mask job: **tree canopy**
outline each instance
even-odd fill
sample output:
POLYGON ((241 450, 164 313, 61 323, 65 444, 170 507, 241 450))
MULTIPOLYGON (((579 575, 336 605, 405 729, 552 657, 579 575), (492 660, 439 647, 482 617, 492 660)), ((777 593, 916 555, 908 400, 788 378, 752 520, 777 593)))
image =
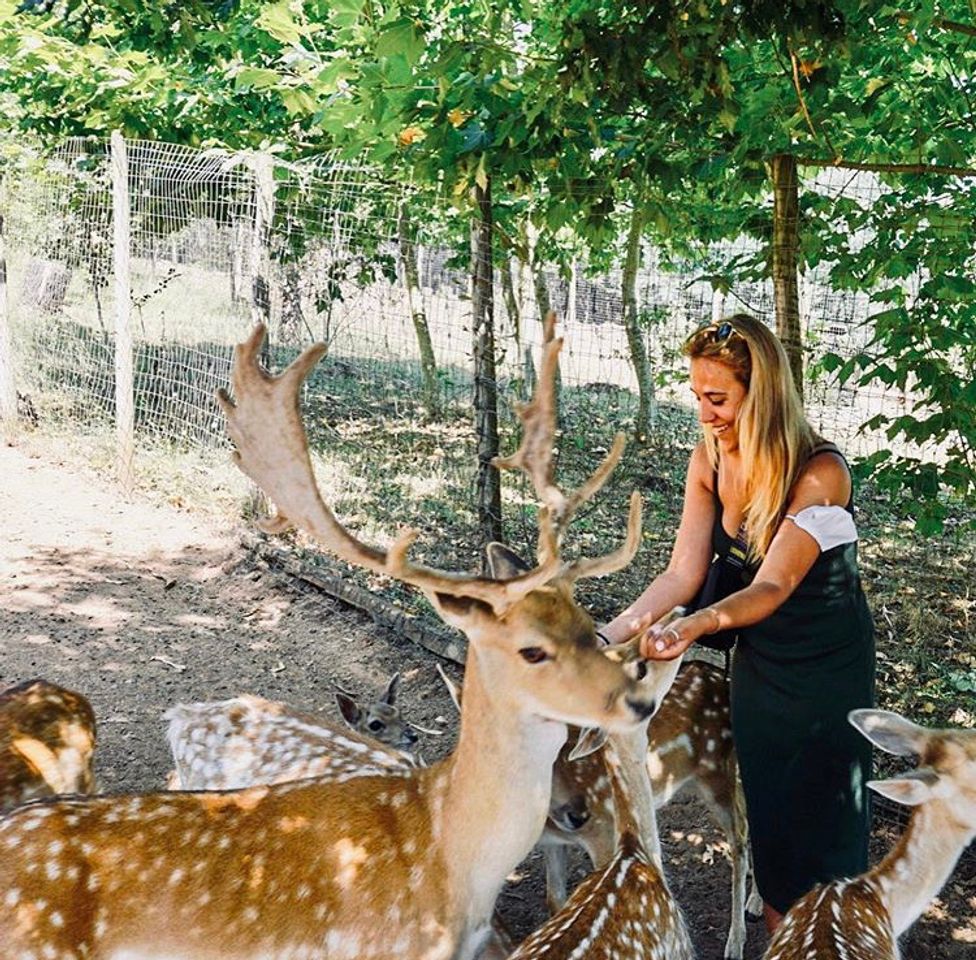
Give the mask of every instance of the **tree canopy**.
MULTIPOLYGON (((882 452, 865 465, 891 492, 911 503, 923 525, 938 526, 945 511, 939 493, 947 488, 976 500, 976 298, 972 275, 976 137, 973 128, 976 19, 964 0, 918 0, 906 6, 873 0, 681 0, 623 5, 605 0, 256 0, 143 4, 130 0, 0 0, 0 96, 7 130, 48 140, 120 129, 129 136, 280 151, 291 158, 336 149, 374 162, 465 210, 475 189, 492 185, 495 235, 517 253, 531 221, 550 257, 557 257, 559 235, 600 265, 621 257, 635 212, 644 238, 676 258, 746 234, 770 245, 770 168, 774 156, 792 155, 807 178, 829 165, 874 171, 881 184, 880 199, 868 205, 800 188, 797 258, 800 270, 825 270, 834 288, 862 290, 871 297, 870 342, 853 357, 827 357, 823 369, 850 382, 878 381, 911 390, 917 406, 876 425, 931 452, 908 458, 882 452)), ((770 271, 769 256, 717 269, 717 286, 770 271)))

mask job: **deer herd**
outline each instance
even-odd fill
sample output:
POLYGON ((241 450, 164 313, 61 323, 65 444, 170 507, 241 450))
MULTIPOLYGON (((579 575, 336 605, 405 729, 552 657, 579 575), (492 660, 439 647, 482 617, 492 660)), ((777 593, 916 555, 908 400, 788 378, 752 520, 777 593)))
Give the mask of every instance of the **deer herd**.
MULTIPOLYGON (((640 500, 632 495, 624 543, 606 557, 563 559, 562 537, 575 512, 602 487, 622 454, 620 437, 591 479, 567 494, 554 484, 555 382, 560 342, 549 318, 536 394, 519 412, 524 436, 518 451, 496 465, 524 473, 540 501, 536 559, 531 567, 499 544, 488 551, 489 576, 459 574, 419 565, 407 557, 415 533, 406 530, 386 550, 363 542, 336 519, 316 484, 299 406, 299 389, 325 349, 314 345, 276 377, 259 367, 263 327, 235 349, 233 396, 219 395, 239 466, 278 508, 267 529, 300 528, 341 559, 419 588, 445 622, 464 632, 468 648, 456 749, 428 766, 415 753, 417 737, 395 706, 397 678, 371 709, 339 699, 345 726, 254 696, 174 706, 166 715, 174 765, 167 790, 135 796, 91 795, 95 718, 85 697, 38 679, 0 693, 0 960, 464 960, 468 958, 691 958, 694 952, 682 912, 694 915, 694 903, 678 904, 667 882, 655 812, 687 784, 694 786, 726 835, 732 863, 731 912, 725 957, 744 957, 746 915, 762 908, 750 876, 745 810, 730 729, 725 671, 701 661, 662 663, 641 660, 635 644, 602 647, 589 614, 573 600, 573 581, 618 571, 634 558, 641 530, 640 500), (506 879, 538 842, 544 854, 550 919, 516 947, 495 904, 506 879), (568 892, 567 850, 585 850, 594 871, 568 892)), ((891 852, 866 874, 817 887, 792 907, 767 948, 768 960, 897 958, 897 940, 941 889, 976 830, 976 731, 926 729, 884 710, 858 710, 849 720, 882 751, 919 758, 920 766, 897 778, 869 783, 872 789, 914 809, 906 831, 891 852)))

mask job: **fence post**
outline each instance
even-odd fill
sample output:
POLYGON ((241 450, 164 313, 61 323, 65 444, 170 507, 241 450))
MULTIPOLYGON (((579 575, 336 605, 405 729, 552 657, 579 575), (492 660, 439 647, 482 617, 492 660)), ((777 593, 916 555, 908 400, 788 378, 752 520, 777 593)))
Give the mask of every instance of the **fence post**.
POLYGON ((117 456, 117 476, 124 487, 131 487, 134 443, 134 386, 132 334, 130 322, 131 293, 130 284, 130 207, 128 181, 128 161, 125 142, 119 130, 111 133, 111 170, 113 193, 113 265, 115 281, 115 389, 117 456))
POLYGON ((270 278, 265 275, 265 267, 268 262, 269 239, 274 217, 274 173, 273 158, 268 154, 261 153, 250 156, 249 164, 255 179, 255 205, 250 264, 251 296, 250 301, 252 324, 268 324, 270 319, 270 278))
POLYGON ((6 175, 0 174, 0 422, 11 429, 15 424, 17 415, 15 378, 7 302, 7 275, 4 240, 6 199, 6 175))

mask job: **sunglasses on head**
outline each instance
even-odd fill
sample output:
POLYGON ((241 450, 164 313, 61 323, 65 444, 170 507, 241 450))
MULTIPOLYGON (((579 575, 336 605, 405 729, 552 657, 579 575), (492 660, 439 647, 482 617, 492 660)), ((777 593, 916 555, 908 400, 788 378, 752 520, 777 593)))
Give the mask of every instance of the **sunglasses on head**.
POLYGON ((731 321, 723 321, 716 324, 711 324, 700 329, 691 336, 690 340, 706 339, 711 342, 718 344, 723 343, 728 340, 734 335, 742 337, 731 321))

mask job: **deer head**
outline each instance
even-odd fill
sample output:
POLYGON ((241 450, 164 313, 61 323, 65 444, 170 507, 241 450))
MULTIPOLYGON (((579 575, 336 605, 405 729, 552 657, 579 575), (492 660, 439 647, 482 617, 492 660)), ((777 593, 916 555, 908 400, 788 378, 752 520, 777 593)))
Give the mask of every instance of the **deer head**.
POLYGON ((415 730, 403 717, 395 703, 400 681, 400 672, 395 672, 382 695, 364 707, 346 690, 337 690, 335 694, 336 703, 341 716, 350 729, 383 742, 399 750, 413 751, 419 739, 415 730))

